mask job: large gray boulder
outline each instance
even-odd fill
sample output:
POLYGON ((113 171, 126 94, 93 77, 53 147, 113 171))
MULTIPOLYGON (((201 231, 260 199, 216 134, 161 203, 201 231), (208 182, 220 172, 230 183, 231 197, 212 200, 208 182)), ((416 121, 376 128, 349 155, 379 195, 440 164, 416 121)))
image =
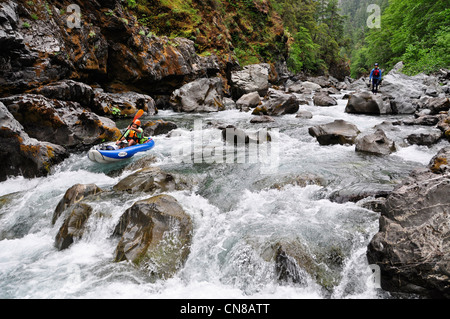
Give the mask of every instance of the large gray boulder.
POLYGON ((291 94, 270 88, 265 99, 263 101, 262 105, 257 106, 252 113, 254 115, 266 115, 275 116, 287 114, 295 114, 299 110, 300 102, 294 94, 291 94))
POLYGON ((260 64, 256 64, 245 66, 242 70, 238 71, 233 71, 231 74, 231 94, 235 100, 239 99, 243 95, 252 92, 258 92, 260 96, 264 96, 266 94, 269 87, 269 79, 270 65, 266 63, 262 63, 260 64))
POLYGON ((214 78, 201 78, 186 84, 172 93, 170 100, 170 102, 174 110, 180 112, 216 112, 224 109, 223 100, 223 81, 218 77, 214 78))
POLYGON ((368 153, 378 155, 387 155, 391 153, 396 151, 396 147, 394 141, 390 140, 386 135, 383 130, 379 129, 374 132, 375 133, 370 133, 363 136, 360 136, 356 139, 355 148, 356 151, 368 153))
POLYGON ((423 169, 415 171, 400 185, 389 194, 381 211, 379 232, 372 239, 368 247, 367 255, 369 263, 379 265, 381 269, 381 287, 386 290, 399 292, 414 293, 429 297, 439 297, 450 298, 450 243, 449 239, 450 229, 449 209, 450 205, 450 175, 447 169, 440 170, 449 159, 450 151, 448 149, 443 151, 430 162, 431 170, 423 169))
POLYGON ((190 216, 185 212, 176 199, 169 195, 159 195, 147 199, 141 200, 133 204, 121 217, 119 222, 114 231, 113 235, 121 237, 115 252, 115 261, 122 261, 127 260, 149 271, 150 275, 159 278, 168 278, 174 275, 184 264, 190 252, 190 248, 192 239, 193 225, 190 216))
POLYGON ((348 100, 345 110, 345 112, 349 113, 364 114, 373 114, 377 115, 384 114, 391 114, 392 112, 389 99, 384 98, 380 95, 375 95, 369 92, 364 92, 356 93, 352 94, 348 100))
POLYGON ((333 122, 321 125, 314 126, 309 128, 308 131, 311 136, 316 137, 317 141, 322 145, 339 144, 343 145, 346 144, 354 144, 356 138, 360 132, 358 128, 355 125, 344 120, 336 120, 333 122))

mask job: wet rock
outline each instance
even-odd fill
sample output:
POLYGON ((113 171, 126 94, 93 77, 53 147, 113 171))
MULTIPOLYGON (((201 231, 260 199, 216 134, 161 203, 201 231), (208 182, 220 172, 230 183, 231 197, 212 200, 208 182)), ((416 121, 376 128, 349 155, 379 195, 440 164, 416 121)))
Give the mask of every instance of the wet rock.
POLYGON ((85 229, 85 225, 92 212, 92 207, 86 204, 82 203, 77 203, 71 207, 68 216, 61 227, 56 236, 55 241, 55 246, 58 250, 62 250, 67 248, 75 241, 73 240, 81 239, 83 235, 85 229))
POLYGON ((241 146, 245 144, 253 143, 258 144, 266 142, 271 141, 271 137, 267 130, 265 129, 258 130, 257 132, 247 132, 239 128, 237 128, 232 125, 229 125, 222 129, 222 136, 223 140, 230 144, 238 145, 241 146))
POLYGON ((319 94, 315 94, 313 99, 314 103, 314 105, 319 106, 332 106, 337 105, 337 103, 336 99, 330 96, 326 93, 323 93, 323 92, 319 94))
POLYGON ((202 78, 191 82, 174 91, 171 96, 170 102, 174 110, 178 112, 216 112, 224 109, 223 102, 223 81, 217 77, 215 78, 202 78))
POLYGON ((310 119, 314 116, 313 115, 311 112, 304 110, 299 110, 296 115, 296 118, 310 119))
POLYGON ((231 94, 235 100, 239 99, 242 95, 253 92, 258 92, 260 96, 264 96, 266 94, 269 87, 269 79, 270 65, 265 63, 260 64, 256 64, 245 66, 242 70, 236 71, 231 72, 231 94))
POLYGON ((389 195, 383 208, 380 220, 380 229, 369 244, 367 256, 369 263, 379 265, 381 269, 381 287, 386 290, 420 294, 429 297, 450 297, 449 274, 450 247, 447 239, 450 231, 450 224, 448 216, 448 207, 450 207, 450 199, 447 195, 450 191, 450 175, 437 175, 430 172, 423 172, 411 177, 389 195))
POLYGON ((150 121, 146 122, 141 126, 144 130, 144 135, 147 136, 152 136, 166 134, 173 130, 177 128, 177 126, 174 122, 161 120, 158 120, 154 121, 150 121))
POLYGON ((243 109, 253 108, 261 104, 261 98, 258 93, 259 92, 252 92, 242 95, 236 102, 236 106, 237 108, 242 110, 243 109))
POLYGON ((450 147, 444 147, 431 159, 429 165, 428 163, 428 167, 432 172, 437 174, 448 173, 450 172, 450 147))
POLYGON ((275 120, 271 117, 267 115, 260 115, 253 117, 250 121, 250 123, 263 123, 274 122, 275 120))
POLYGON ((262 114, 271 116, 275 116, 287 114, 295 114, 299 109, 300 103, 296 96, 292 94, 288 94, 281 91, 270 88, 268 91, 267 97, 264 99, 263 104, 255 108, 252 114, 255 115, 260 115, 262 114))
POLYGON ((0 160, 2 164, 0 170, 0 181, 4 181, 10 176, 22 175, 26 178, 30 178, 48 175, 52 166, 59 163, 69 155, 67 151, 64 147, 48 142, 43 142, 31 137, 26 133, 24 128, 14 117, 9 111, 4 104, 0 102, 0 160))
POLYGON ((334 122, 326 124, 314 126, 309 128, 308 131, 311 136, 316 137, 317 141, 322 145, 339 144, 343 145, 346 144, 354 144, 356 138, 360 132, 358 128, 355 125, 343 120, 335 120, 334 122))
POLYGON ((134 203, 121 217, 119 222, 114 231, 113 235, 121 238, 117 246, 115 253, 115 261, 119 261, 128 260, 150 272, 151 275, 160 278, 166 279, 174 275, 184 264, 189 254, 192 239, 193 225, 190 216, 185 212, 176 199, 169 195, 159 195, 134 203))
POLYGON ((94 184, 75 184, 66 191, 63 197, 59 202, 53 214, 52 220, 52 224, 55 224, 57 220, 66 209, 71 206, 78 203, 90 195, 94 195, 103 192, 101 188, 94 184))
POLYGON ((275 267, 277 278, 280 282, 286 282, 306 286, 308 282, 308 278, 311 278, 324 288, 330 291, 339 283, 344 259, 345 259, 344 252, 338 247, 331 247, 323 250, 320 254, 316 252, 312 251, 298 240, 283 240, 274 244, 265 252, 266 258, 270 257, 275 260, 275 267))
POLYGON ((421 145, 425 145, 430 146, 438 142, 442 136, 442 134, 441 130, 432 128, 424 132, 413 133, 413 134, 408 135, 406 139, 407 139, 408 143, 412 144, 421 145))
POLYGON ((379 155, 387 155, 392 153, 396 151, 396 147, 394 141, 390 140, 386 135, 383 130, 378 129, 373 133, 367 134, 363 136, 358 136, 355 143, 355 150, 361 152, 379 155))
POLYGON ((169 173, 167 173, 156 167, 148 167, 139 170, 123 179, 113 187, 113 190, 118 191, 125 191, 129 193, 144 192, 152 194, 156 192, 166 192, 170 191, 188 189, 189 187, 186 183, 173 175, 169 173))
POLYGON ((449 111, 450 107, 450 99, 445 97, 440 98, 436 97, 429 100, 426 106, 427 108, 431 110, 431 114, 437 114, 444 111, 446 112, 449 111))
POLYGON ((353 94, 352 94, 348 100, 345 110, 345 112, 349 113, 366 114, 377 114, 375 115, 384 114, 391 114, 392 112, 389 100, 384 98, 380 95, 374 95, 369 92, 362 92, 353 94))

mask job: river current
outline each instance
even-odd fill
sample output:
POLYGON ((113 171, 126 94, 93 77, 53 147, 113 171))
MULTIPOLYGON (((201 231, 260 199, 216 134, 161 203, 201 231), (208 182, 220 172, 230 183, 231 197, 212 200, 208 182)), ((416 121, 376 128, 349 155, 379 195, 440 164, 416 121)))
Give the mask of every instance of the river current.
POLYGON ((418 127, 396 126, 385 133, 397 143, 398 151, 388 156, 374 156, 355 152, 355 147, 348 145, 321 146, 307 131, 310 126, 332 122, 336 119, 343 119, 356 125, 363 134, 384 121, 400 119, 408 116, 373 116, 344 113, 346 101, 342 100, 343 92, 338 97, 338 105, 332 107, 300 106, 314 114, 312 119, 297 118, 295 114, 274 117, 275 123, 251 124, 252 113, 233 110, 202 114, 186 114, 163 110, 156 115, 141 120, 161 119, 175 122, 179 128, 166 135, 155 136, 156 147, 146 154, 138 154, 128 162, 103 165, 90 162, 85 152, 71 155, 47 177, 30 179, 15 176, 0 184, 0 299, 46 298, 271 298, 275 299, 330 298, 365 298, 376 299, 393 298, 390 294, 380 289, 371 267, 366 261, 366 247, 378 229, 379 214, 358 202, 333 200, 344 194, 361 191, 389 191, 414 169, 425 166, 443 145, 430 147, 405 144, 404 138, 418 127), (191 182, 191 189, 170 192, 193 219, 194 229, 191 252, 183 268, 171 279, 154 281, 143 271, 126 262, 114 263, 113 258, 117 241, 110 237, 122 213, 137 200, 148 198, 149 194, 120 195, 104 200, 90 203, 94 210, 83 237, 65 250, 59 252, 54 246, 55 237, 63 221, 51 225, 52 213, 68 188, 78 183, 94 183, 103 189, 109 189, 131 172, 122 167, 150 154, 155 156, 154 165, 182 176, 191 182), (301 282, 278 281, 273 260, 264 257, 264 251, 280 240, 298 241, 314 256, 338 247, 342 265, 337 281, 331 290, 326 290, 305 273, 301 282), (221 141, 219 126, 229 124, 249 131, 267 128, 272 137, 272 143, 258 144, 254 155, 244 146, 243 156, 220 149, 221 141))

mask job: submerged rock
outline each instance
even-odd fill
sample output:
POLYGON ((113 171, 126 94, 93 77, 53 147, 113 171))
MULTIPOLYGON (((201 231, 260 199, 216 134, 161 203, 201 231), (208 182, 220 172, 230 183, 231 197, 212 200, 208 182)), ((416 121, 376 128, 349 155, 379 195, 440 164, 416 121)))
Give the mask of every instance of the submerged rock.
POLYGON ((71 207, 68 215, 55 238, 55 246, 58 250, 62 250, 67 248, 77 239, 81 239, 83 235, 85 228, 85 224, 90 216, 93 210, 91 206, 84 203, 77 203, 71 207))
POLYGON ((144 192, 148 193, 163 192, 186 189, 189 187, 185 182, 181 181, 171 174, 164 172, 159 167, 145 167, 119 181, 112 189, 116 191, 125 191, 129 193, 144 192))
POLYGON ((103 191, 96 184, 75 184, 66 191, 63 197, 59 202, 53 214, 52 220, 52 224, 55 224, 56 221, 67 208, 81 201, 88 196, 97 194, 103 191))
POLYGON ((152 276, 166 279, 174 275, 184 264, 190 252, 190 248, 192 237, 193 226, 190 216, 185 212, 176 199, 168 195, 159 195, 134 203, 121 217, 119 223, 116 227, 113 235, 121 237, 115 252, 115 261, 120 261, 127 260, 149 271, 152 276))

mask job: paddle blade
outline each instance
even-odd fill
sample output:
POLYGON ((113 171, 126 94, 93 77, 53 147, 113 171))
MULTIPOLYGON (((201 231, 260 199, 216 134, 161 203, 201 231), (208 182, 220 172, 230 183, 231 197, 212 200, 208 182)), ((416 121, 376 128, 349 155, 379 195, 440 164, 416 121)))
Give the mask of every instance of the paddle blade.
POLYGON ((133 120, 133 122, 142 116, 144 112, 141 108, 136 114, 133 120))

